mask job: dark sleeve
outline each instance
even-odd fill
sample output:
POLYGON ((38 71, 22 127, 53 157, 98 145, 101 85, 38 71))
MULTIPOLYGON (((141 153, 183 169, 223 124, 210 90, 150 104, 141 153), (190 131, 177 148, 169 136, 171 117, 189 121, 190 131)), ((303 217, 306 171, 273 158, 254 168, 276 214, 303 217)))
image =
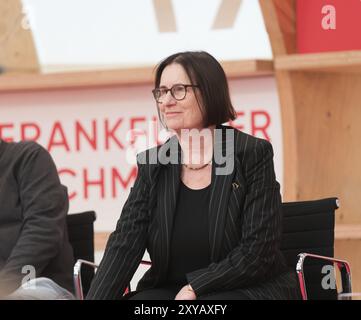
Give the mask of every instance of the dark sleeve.
POLYGON ((149 187, 143 172, 146 166, 138 164, 138 172, 136 180, 124 205, 119 219, 117 223, 116 230, 111 234, 107 243, 104 255, 91 286, 86 299, 95 299, 99 300, 108 299, 119 299, 123 294, 125 289, 129 283, 139 265, 145 251, 146 245, 148 222, 149 222, 148 211, 149 187))
POLYGON ((40 146, 34 143, 24 144, 26 150, 24 152, 16 174, 19 188, 19 196, 21 203, 23 215, 22 229, 16 244, 0 273, 0 286, 10 292, 20 286, 23 278, 28 275, 28 271, 21 272, 24 266, 33 266, 37 277, 41 276, 44 269, 49 263, 51 259, 57 255, 64 241, 64 229, 68 207, 68 200, 66 188, 61 185, 54 162, 48 152, 40 146))
POLYGON ((207 268, 201 269, 187 274, 188 281, 198 295, 221 290, 230 290, 251 285, 264 278, 269 272, 278 256, 277 254, 281 233, 281 225, 280 206, 281 200, 280 191, 280 187, 275 177, 273 161, 273 150, 271 144, 265 140, 257 139, 254 149, 250 151, 245 160, 245 175, 247 186, 245 200, 242 214, 243 218, 242 231, 241 229, 242 236, 239 246, 235 247, 222 261, 210 264, 207 268))

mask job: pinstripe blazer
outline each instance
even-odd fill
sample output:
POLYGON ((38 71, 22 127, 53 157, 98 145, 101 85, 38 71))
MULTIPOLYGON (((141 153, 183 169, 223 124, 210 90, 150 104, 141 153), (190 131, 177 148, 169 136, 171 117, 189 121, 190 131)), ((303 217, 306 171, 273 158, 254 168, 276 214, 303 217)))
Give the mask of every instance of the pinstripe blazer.
MULTIPOLYGON (((219 125, 216 129, 221 129, 223 134, 221 143, 223 152, 225 147, 225 132, 230 129, 234 139, 234 148, 227 156, 234 160, 234 168, 228 175, 215 175, 217 167, 223 166, 213 161, 209 205, 209 241, 211 256, 211 263, 208 267, 188 273, 186 277, 198 296, 207 293, 249 287, 277 276, 286 271, 284 259, 279 249, 281 234, 281 221, 280 208, 281 200, 279 183, 275 179, 272 146, 268 141, 254 137, 228 126, 219 125)), ((176 136, 172 136, 165 144, 148 150, 138 155, 138 175, 123 209, 115 230, 109 238, 104 255, 87 297, 89 299, 114 299, 119 298, 134 274, 147 248, 153 264, 138 283, 137 291, 158 286, 164 282, 167 273, 172 225, 175 212, 181 169, 181 164, 165 164, 161 161, 155 164, 148 164, 158 155, 159 159, 168 156, 176 150, 180 161, 181 150, 176 136), (141 157, 148 159, 147 163, 140 161, 141 157), (175 143, 177 148, 170 148, 175 143)))

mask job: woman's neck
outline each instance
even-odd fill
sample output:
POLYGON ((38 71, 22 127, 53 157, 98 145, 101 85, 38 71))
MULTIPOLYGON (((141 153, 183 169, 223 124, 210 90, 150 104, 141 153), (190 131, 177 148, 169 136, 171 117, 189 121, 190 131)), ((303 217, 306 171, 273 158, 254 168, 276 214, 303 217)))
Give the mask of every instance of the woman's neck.
POLYGON ((215 125, 210 127, 201 129, 186 129, 178 130, 176 133, 179 142, 182 149, 183 157, 183 163, 185 164, 200 165, 208 163, 212 160, 213 152, 213 142, 215 125))

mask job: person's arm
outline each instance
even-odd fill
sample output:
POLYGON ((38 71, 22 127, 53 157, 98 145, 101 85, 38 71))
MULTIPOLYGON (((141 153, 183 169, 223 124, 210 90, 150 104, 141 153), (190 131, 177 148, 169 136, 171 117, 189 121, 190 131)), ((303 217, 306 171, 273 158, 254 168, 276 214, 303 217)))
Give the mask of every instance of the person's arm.
POLYGON ((39 145, 30 143, 24 146, 28 148, 23 157, 16 173, 16 178, 18 182, 19 198, 21 203, 23 214, 22 229, 17 242, 0 273, 0 285, 3 294, 9 293, 21 285, 22 280, 25 276, 30 275, 29 271, 34 269, 36 277, 40 276, 44 269, 53 257, 57 255, 64 240, 64 229, 68 207, 68 199, 66 188, 61 185, 54 162, 48 152, 39 145))
POLYGON ((148 208, 149 188, 143 170, 145 169, 144 165, 138 164, 138 175, 122 210, 121 215, 117 223, 116 230, 110 235, 103 258, 97 271, 86 299, 94 299, 98 300, 109 299, 119 299, 123 294, 133 275, 138 267, 146 249, 147 229, 149 220, 148 213, 148 208))
POLYGON ((222 290, 230 290, 250 285, 264 278, 272 267, 277 257, 277 252, 280 241, 281 233, 281 219, 280 206, 281 202, 280 187, 275 177, 273 161, 273 150, 271 144, 265 140, 257 140, 255 147, 246 155, 245 164, 245 176, 247 184, 247 188, 243 212, 239 213, 243 215, 242 234, 242 238, 239 245, 230 252, 225 259, 217 263, 212 263, 208 267, 191 272, 187 274, 187 279, 197 296, 207 293, 222 290))

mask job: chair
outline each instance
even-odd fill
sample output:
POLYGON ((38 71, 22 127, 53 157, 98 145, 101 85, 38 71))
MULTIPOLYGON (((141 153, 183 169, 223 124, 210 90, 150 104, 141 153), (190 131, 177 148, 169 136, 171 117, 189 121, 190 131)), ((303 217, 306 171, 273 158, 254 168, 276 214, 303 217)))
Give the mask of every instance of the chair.
MULTIPOLYGON (((86 287, 84 285, 82 280, 83 276, 81 271, 82 265, 86 265, 90 267, 95 271, 99 266, 93 262, 81 259, 78 259, 75 264, 74 267, 73 277, 74 281, 75 291, 75 295, 78 300, 83 300, 86 295, 90 287, 91 279, 89 283, 88 290, 86 291, 85 292, 86 287)), ((131 286, 129 283, 126 289, 123 294, 123 296, 130 292, 131 290, 131 286)), ((150 266, 152 262, 143 260, 139 264, 144 265, 150 266)), ((93 274, 92 279, 94 275, 94 271, 93 274)))
MULTIPOLYGON (((326 274, 322 273, 324 267, 330 266, 333 268, 334 264, 339 268, 342 278, 342 292, 347 293, 351 292, 351 272, 349 264, 345 261, 333 258, 334 254, 334 239, 335 211, 339 206, 339 202, 337 198, 329 198, 319 200, 282 203, 281 210, 283 217, 283 228, 281 246, 282 251, 290 268, 296 270, 298 277, 301 294, 304 300, 321 299, 337 299, 337 292, 336 287, 326 291, 322 286, 322 279, 326 274)), ((84 299, 80 271, 81 265, 85 263, 97 269, 96 264, 86 261, 80 260, 75 264, 74 271, 74 282, 76 285, 76 294, 78 299, 84 299)), ((147 261, 143 261, 140 263, 150 265, 151 263, 147 261)), ((129 286, 124 294, 130 291, 130 286, 129 286)))
MULTIPOLYGON (((79 265, 78 272, 82 274, 81 278, 79 277, 80 284, 82 287, 82 293, 86 294, 90 288, 90 284, 94 276, 95 272, 93 268, 81 268, 82 261, 86 261, 86 264, 92 264, 94 261, 94 222, 96 219, 96 213, 92 211, 85 212, 67 215, 67 223, 69 240, 72 247, 75 260, 79 265)), ((78 287, 78 283, 74 283, 76 296, 78 296, 77 289, 78 287)))
POLYGON ((326 289, 322 287, 322 280, 326 275, 324 267, 330 266, 328 270, 333 270, 334 263, 339 268, 342 278, 342 292, 351 292, 351 273, 349 264, 346 261, 334 259, 334 239, 335 211, 339 206, 339 202, 337 198, 329 198, 320 200, 310 201, 290 202, 282 204, 283 222, 283 232, 281 245, 281 249, 286 259, 288 265, 292 268, 296 267, 301 293, 303 300, 337 299, 337 288, 326 289))

